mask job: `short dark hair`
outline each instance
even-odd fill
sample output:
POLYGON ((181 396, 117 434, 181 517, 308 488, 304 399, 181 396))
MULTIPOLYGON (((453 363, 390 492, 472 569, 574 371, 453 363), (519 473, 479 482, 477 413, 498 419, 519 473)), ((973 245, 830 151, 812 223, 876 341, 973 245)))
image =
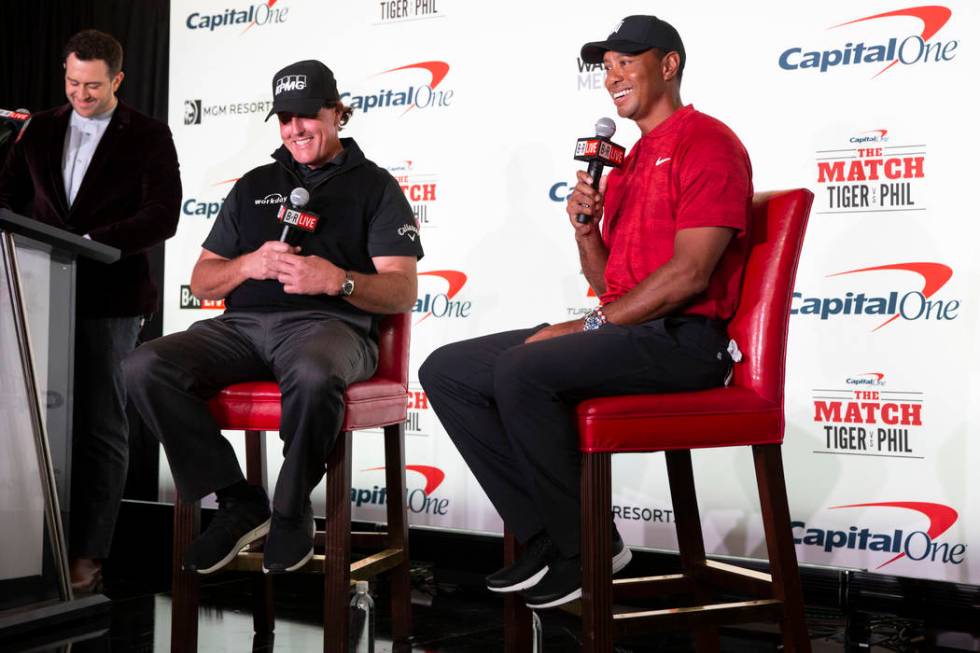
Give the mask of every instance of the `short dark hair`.
POLYGON ((324 108, 331 109, 335 109, 340 115, 340 129, 347 125, 353 113, 353 108, 344 105, 342 101, 338 100, 329 100, 324 103, 324 108))
POLYGON ((109 34, 93 29, 87 29, 77 33, 68 40, 63 51, 63 62, 73 52, 78 59, 85 61, 101 60, 106 63, 111 78, 116 76, 122 70, 123 54, 123 49, 119 41, 109 34))

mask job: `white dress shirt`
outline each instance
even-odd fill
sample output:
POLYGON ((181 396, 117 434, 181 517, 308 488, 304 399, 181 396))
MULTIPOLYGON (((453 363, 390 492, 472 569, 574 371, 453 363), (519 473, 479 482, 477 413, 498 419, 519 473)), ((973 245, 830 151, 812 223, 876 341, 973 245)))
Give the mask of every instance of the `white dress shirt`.
POLYGON ((103 114, 89 118, 85 118, 73 110, 65 137, 65 143, 63 157, 63 176, 69 207, 73 204, 83 179, 98 145, 108 126, 115 108, 103 114))

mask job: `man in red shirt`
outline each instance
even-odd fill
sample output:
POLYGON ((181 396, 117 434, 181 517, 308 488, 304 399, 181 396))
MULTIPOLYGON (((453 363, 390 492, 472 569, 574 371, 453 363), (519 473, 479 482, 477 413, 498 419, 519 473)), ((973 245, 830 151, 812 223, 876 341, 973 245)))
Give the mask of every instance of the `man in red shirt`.
MULTIPOLYGON (((605 64, 607 89, 620 117, 635 121, 642 134, 621 167, 602 179, 597 192, 583 171, 566 207, 573 228, 584 273, 602 303, 583 319, 492 335, 448 345, 433 352, 418 375, 440 420, 508 527, 527 546, 521 559, 486 578, 489 589, 499 592, 523 591, 529 608, 548 608, 574 600, 581 595, 578 438, 573 407, 584 398, 635 393, 696 390, 723 385, 732 365, 725 326, 736 308, 747 249, 752 184, 749 157, 736 135, 724 124, 682 103, 679 90, 686 56, 680 36, 672 26, 652 16, 629 16, 603 41, 585 44, 581 56, 584 61, 605 64), (585 225, 575 221, 576 213, 590 216, 585 225)), ((613 573, 627 564, 631 554, 616 532, 613 547, 613 573)))

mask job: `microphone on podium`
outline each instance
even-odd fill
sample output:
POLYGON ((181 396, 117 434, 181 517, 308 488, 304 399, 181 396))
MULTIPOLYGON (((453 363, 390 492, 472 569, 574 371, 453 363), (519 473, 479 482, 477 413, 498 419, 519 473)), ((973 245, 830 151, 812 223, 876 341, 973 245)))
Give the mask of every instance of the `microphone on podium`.
POLYGON ((309 192, 301 187, 295 187, 290 194, 288 204, 281 205, 277 215, 277 220, 284 225, 279 241, 285 243, 291 229, 296 229, 311 233, 315 231, 320 217, 313 212, 305 212, 301 210, 308 202, 310 198, 309 192))
MULTIPOLYGON (((592 188, 598 190, 600 180, 604 166, 620 167, 625 156, 625 149, 610 140, 616 130, 616 124, 609 117, 602 117, 595 124, 596 135, 592 137, 581 138, 577 141, 575 151, 575 160, 588 162, 587 172, 592 178, 592 188)), ((584 224, 590 221, 590 216, 578 214, 575 219, 579 224, 584 224)))

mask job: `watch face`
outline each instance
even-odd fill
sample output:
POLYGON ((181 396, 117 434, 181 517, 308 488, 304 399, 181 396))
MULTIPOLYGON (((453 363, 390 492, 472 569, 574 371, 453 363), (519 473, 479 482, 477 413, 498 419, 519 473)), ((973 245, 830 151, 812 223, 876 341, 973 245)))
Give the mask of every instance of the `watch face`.
POLYGON ((598 329, 601 325, 601 321, 599 317, 593 313, 591 313, 586 316, 584 323, 584 330, 593 330, 598 329))
POLYGON ((344 296, 350 296, 354 290, 354 284, 353 280, 348 278, 342 285, 341 289, 344 296))

